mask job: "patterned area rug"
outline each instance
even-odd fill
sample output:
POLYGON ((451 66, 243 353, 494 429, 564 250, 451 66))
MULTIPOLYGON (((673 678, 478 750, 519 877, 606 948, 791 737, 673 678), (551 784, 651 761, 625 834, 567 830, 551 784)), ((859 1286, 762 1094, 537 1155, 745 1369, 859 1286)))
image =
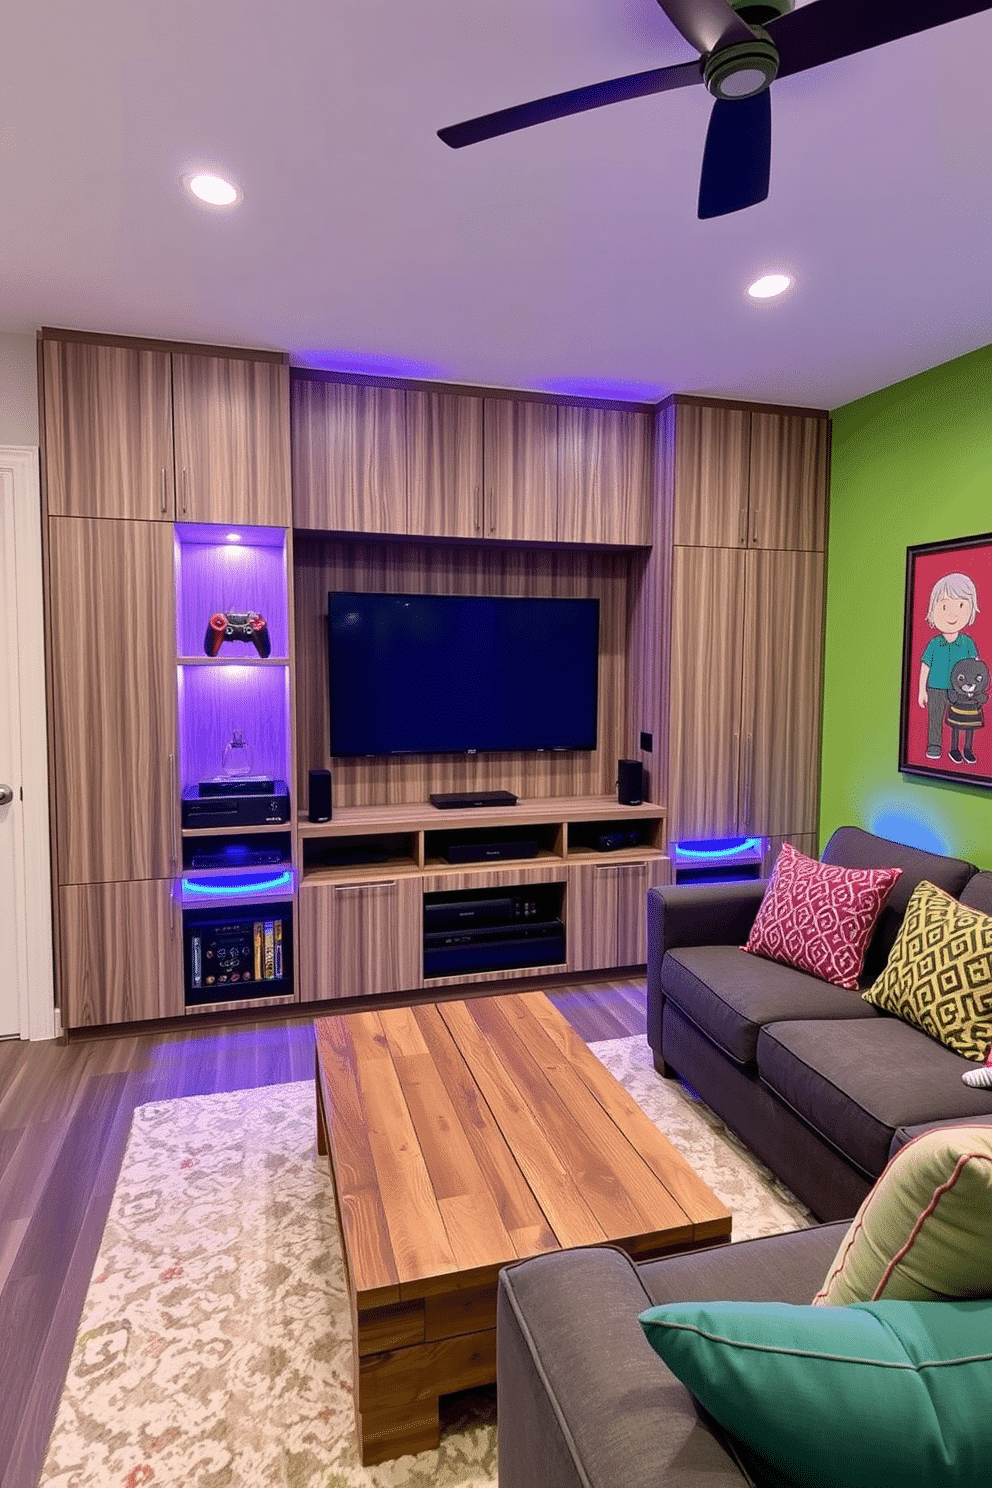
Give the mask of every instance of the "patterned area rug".
MULTIPOLYGON (((495 1390, 473 1391, 443 1402, 441 1448, 371 1468, 360 1466, 354 1441, 349 1314, 327 1164, 315 1156, 313 1086, 308 1082, 150 1104, 138 1108, 84 1308, 41 1480, 41 1488, 360 1488, 496 1488, 495 1390)), ((643 1037, 593 1044, 594 1051, 733 1211, 736 1240, 802 1226, 812 1219, 689 1091, 656 1075, 643 1037)))

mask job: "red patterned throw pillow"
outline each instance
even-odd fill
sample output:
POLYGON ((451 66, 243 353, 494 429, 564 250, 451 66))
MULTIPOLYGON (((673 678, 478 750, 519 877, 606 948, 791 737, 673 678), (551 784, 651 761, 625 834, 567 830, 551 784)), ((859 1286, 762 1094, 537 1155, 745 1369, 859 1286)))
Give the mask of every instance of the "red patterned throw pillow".
POLYGON ((786 844, 781 848, 744 951, 783 963, 843 987, 856 990, 865 955, 881 910, 902 869, 851 869, 819 863, 786 844))

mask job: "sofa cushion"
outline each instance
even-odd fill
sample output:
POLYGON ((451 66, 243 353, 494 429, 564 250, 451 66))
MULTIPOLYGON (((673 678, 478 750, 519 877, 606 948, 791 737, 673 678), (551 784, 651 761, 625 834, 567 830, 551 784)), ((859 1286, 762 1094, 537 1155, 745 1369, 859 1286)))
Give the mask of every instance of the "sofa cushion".
POLYGON ((931 1129, 896 1154, 869 1193, 841 1243, 814 1301, 814 1305, 846 1305, 854 1302, 892 1299, 932 1301, 968 1297, 992 1297, 992 1125, 982 1128, 959 1126, 931 1129))
POLYGON ((956 898, 977 871, 974 864, 958 859, 930 853, 882 838, 854 826, 843 826, 833 833, 821 855, 821 862, 854 868, 899 866, 902 871, 885 904, 866 954, 862 983, 869 986, 882 970, 897 935, 912 891, 924 877, 956 898))
POLYGON ((883 906, 902 869, 897 868, 855 869, 820 863, 786 843, 781 848, 744 950, 811 974, 845 988, 856 989, 867 948, 883 906))
POLYGON ((667 953, 662 964, 661 984, 664 995, 735 1062, 743 1066, 754 1062, 759 1029, 766 1023, 795 1018, 868 1020, 882 1016, 855 991, 841 988, 781 964, 745 954, 736 946, 683 947, 667 953))
POLYGON ((881 976, 863 995, 866 1001, 909 1022, 967 1059, 983 1063, 992 1045, 992 917, 966 907, 924 879, 913 892, 901 928, 881 976))
POLYGON ((637 1264, 640 1280, 653 1306, 690 1299, 698 1301, 732 1298, 751 1301, 772 1301, 806 1304, 820 1284, 850 1226, 844 1221, 668 1256, 637 1264))
POLYGON ((685 1302, 648 1310, 639 1317, 646 1335, 662 1360, 725 1429, 785 1480, 809 1488, 933 1488, 971 1488, 988 1477, 988 1444, 981 1427, 992 1386, 992 1301, 960 1302, 879 1301, 838 1308, 797 1307, 779 1303, 685 1302))
POLYGON ((883 1016, 867 1021, 784 1021, 764 1027, 758 1037, 756 1054, 759 1077, 817 1133, 846 1156, 849 1162, 871 1179, 885 1168, 895 1130, 901 1126, 992 1113, 992 1091, 969 1089, 959 1077, 966 1064, 962 1058, 901 1020, 883 1016))
POLYGON ((962 905, 992 916, 992 871, 978 871, 967 883, 958 897, 962 905))

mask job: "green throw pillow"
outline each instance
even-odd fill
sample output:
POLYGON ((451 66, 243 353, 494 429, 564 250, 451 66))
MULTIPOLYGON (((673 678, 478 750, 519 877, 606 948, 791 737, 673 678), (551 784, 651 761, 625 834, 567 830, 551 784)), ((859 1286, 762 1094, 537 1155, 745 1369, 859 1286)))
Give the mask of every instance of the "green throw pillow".
POLYGON ((883 973, 863 995, 866 1001, 907 1021, 966 1058, 982 1063, 992 1043, 992 916, 965 907, 925 879, 915 887, 883 973))
POLYGON ((928 1130, 902 1148, 890 1162, 862 1204, 842 1242, 814 1304, 839 1305, 885 1299, 943 1300, 964 1297, 992 1297, 992 1116, 988 1127, 956 1126, 928 1130))
POLYGON ((715 1301, 666 1305, 643 1312, 639 1320, 652 1347, 720 1426, 774 1472, 804 1488, 968 1488, 989 1480, 988 1447, 982 1428, 992 1393, 992 1301, 883 1301, 836 1308, 715 1301))

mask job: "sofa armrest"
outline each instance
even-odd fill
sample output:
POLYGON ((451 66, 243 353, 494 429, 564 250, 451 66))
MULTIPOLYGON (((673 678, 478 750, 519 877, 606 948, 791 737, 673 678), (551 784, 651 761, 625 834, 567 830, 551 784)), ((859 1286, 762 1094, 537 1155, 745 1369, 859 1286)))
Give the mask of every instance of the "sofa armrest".
POLYGON ((667 951, 685 946, 722 945, 743 945, 748 937, 767 885, 766 880, 736 883, 675 885, 655 887, 648 890, 646 902, 647 930, 647 1036, 652 1049, 660 1057, 663 996, 661 981, 662 962, 667 951))
POLYGON ((505 1269, 500 1275, 497 1317, 499 1488, 692 1488, 739 1488, 747 1480, 699 1414, 690 1395, 650 1348, 636 1318, 652 1303, 627 1255, 606 1247, 553 1253, 505 1269))

